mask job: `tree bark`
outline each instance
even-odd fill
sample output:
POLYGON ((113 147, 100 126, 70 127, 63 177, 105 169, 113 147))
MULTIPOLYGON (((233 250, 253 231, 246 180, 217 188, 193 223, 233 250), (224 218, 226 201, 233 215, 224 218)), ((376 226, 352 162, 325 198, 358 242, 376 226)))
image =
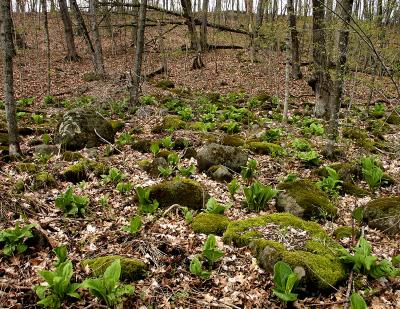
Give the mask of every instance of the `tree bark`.
POLYGON ((47 71, 47 95, 50 96, 51 94, 51 75, 50 68, 51 70, 50 55, 50 39, 48 21, 47 5, 47 1, 45 0, 41 0, 42 12, 43 10, 44 18, 45 39, 46 45, 46 51, 47 71))
POLYGON ((105 75, 105 69, 103 59, 103 55, 101 41, 98 27, 97 18, 97 12, 98 0, 89 0, 89 8, 91 19, 91 28, 93 37, 94 57, 94 65, 95 73, 101 75, 103 78, 105 75))
POLYGON ((81 59, 80 58, 77 53, 74 39, 74 35, 73 31, 72 22, 69 14, 67 5, 66 0, 59 0, 60 12, 64 27, 66 43, 67 47, 67 55, 64 59, 71 61, 78 61, 81 59))
POLYGON ((202 9, 202 16, 200 32, 200 43, 202 51, 206 51, 208 49, 207 34, 207 20, 208 10, 209 0, 203 0, 202 9))
POLYGON ((139 96, 140 90, 139 88, 141 80, 141 74, 142 62, 144 50, 144 40, 146 16, 147 8, 146 9, 147 4, 147 0, 141 0, 141 4, 139 10, 139 19, 137 39, 135 55, 134 68, 134 74, 132 78, 132 84, 130 92, 130 104, 132 108, 137 105, 139 100, 139 96))
POLYGON ((95 67, 95 63, 94 56, 95 52, 94 47, 92 42, 86 25, 76 0, 71 0, 71 5, 74 11, 78 26, 80 30, 80 31, 83 35, 88 48, 92 56, 93 64, 95 67))
POLYGON ((13 156, 20 154, 20 150, 18 138, 18 132, 16 116, 16 104, 14 96, 13 66, 13 56, 14 56, 12 40, 12 29, 11 8, 10 1, 6 0, 7 1, 1 1, 1 17, 4 33, 2 37, 3 53, 3 81, 4 93, 5 107, 7 122, 7 126, 9 138, 9 154, 13 156))
POLYGON ((182 10, 183 8, 183 14, 187 24, 190 38, 190 48, 194 50, 198 50, 199 46, 198 45, 198 41, 196 29, 194 20, 192 12, 192 5, 190 0, 181 0, 182 10))
POLYGON ((296 26, 296 18, 293 6, 293 0, 287 0, 288 19, 290 38, 290 49, 292 57, 291 62, 292 60, 292 74, 293 78, 297 80, 302 78, 302 75, 300 67, 299 42, 298 37, 298 32, 296 26))

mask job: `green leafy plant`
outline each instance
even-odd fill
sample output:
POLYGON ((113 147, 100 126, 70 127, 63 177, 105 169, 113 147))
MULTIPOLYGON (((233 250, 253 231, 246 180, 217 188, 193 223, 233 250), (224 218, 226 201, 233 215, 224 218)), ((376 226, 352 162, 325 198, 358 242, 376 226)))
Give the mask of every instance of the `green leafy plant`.
POLYGON ((3 243, 4 246, 2 251, 5 256, 9 256, 13 255, 15 251, 18 253, 22 253, 26 251, 28 247, 25 243, 28 239, 33 237, 32 231, 31 231, 34 226, 33 224, 26 225, 21 228, 18 221, 14 228, 5 229, 0 232, 0 243, 3 243))
POLYGON ((174 171, 173 167, 169 166, 164 167, 162 166, 158 166, 158 170, 159 170, 161 176, 165 178, 167 178, 171 176, 174 172, 174 171))
POLYGON ((116 144, 120 146, 122 146, 131 143, 133 139, 131 134, 127 133, 128 132, 122 132, 116 141, 116 144))
POLYGON ((304 128, 303 131, 305 134, 314 135, 320 136, 324 134, 325 131, 322 124, 314 123, 314 122, 309 125, 309 126, 304 128))
POLYGON ((73 271, 72 262, 69 260, 66 261, 61 263, 56 267, 55 271, 44 271, 46 270, 39 271, 39 275, 46 281, 47 285, 40 285, 35 287, 34 289, 40 300, 37 304, 44 307, 55 308, 60 308, 63 300, 68 296, 75 298, 80 298, 80 295, 76 291, 81 285, 77 283, 71 283, 71 279, 73 275, 73 271))
POLYGON ((186 167, 182 165, 178 165, 178 170, 182 176, 187 177, 188 177, 192 176, 195 172, 196 168, 193 164, 187 167, 186 167))
POLYGON ((362 174, 364 179, 367 183, 371 190, 378 188, 381 184, 384 174, 382 170, 379 166, 376 161, 373 157, 365 157, 360 159, 362 170, 362 174))
POLYGON ((25 107, 32 105, 34 101, 34 98, 22 98, 18 100, 17 103, 18 106, 25 107))
POLYGON ((241 131, 241 127, 239 123, 234 120, 230 120, 222 125, 221 129, 225 131, 230 134, 237 133, 239 133, 241 131))
POLYGON ((102 195, 99 199, 99 204, 104 208, 108 206, 109 199, 109 195, 107 193, 106 195, 102 195))
POLYGON ((227 184, 227 187, 229 192, 232 199, 233 200, 235 200, 235 195, 239 189, 240 187, 238 180, 235 177, 231 182, 227 184))
POLYGON ((167 162, 173 167, 175 168, 179 162, 179 157, 177 153, 172 153, 170 154, 169 154, 167 158, 167 162))
POLYGON ((193 112, 191 107, 183 107, 178 111, 178 115, 180 115, 181 119, 184 121, 188 121, 194 118, 193 113, 193 112))
POLYGON ((131 191, 133 187, 133 184, 130 182, 119 182, 116 187, 116 188, 120 193, 125 194, 131 191))
POLYGON ((223 205, 219 203, 214 199, 216 198, 210 198, 206 204, 206 211, 207 213, 220 214, 224 214, 225 210, 227 210, 229 207, 223 205))
POLYGON ((354 249, 354 253, 353 255, 343 248, 340 250, 341 254, 340 259, 345 263, 352 265, 355 272, 364 274, 369 276, 375 279, 383 277, 395 277, 400 275, 400 268, 394 267, 391 261, 385 259, 378 262, 378 257, 371 255, 372 247, 368 241, 362 236, 359 240, 358 245, 354 249))
POLYGON ((371 115, 378 118, 378 117, 382 117, 385 113, 385 107, 384 103, 376 103, 371 111, 371 115))
POLYGON ((62 245, 57 247, 52 250, 56 255, 57 256, 57 260, 55 264, 55 268, 56 267, 67 261, 67 256, 68 258, 67 251, 67 247, 64 245, 62 245))
POLYGON ((203 248, 202 255, 207 261, 211 269, 216 262, 221 259, 224 254, 221 250, 219 250, 216 243, 216 239, 215 235, 211 234, 210 234, 204 244, 203 248))
POLYGON ((247 165, 242 167, 241 174, 244 180, 246 180, 247 183, 251 183, 254 178, 255 178, 257 166, 257 161, 253 159, 252 159, 247 162, 247 165))
POLYGON ((340 189, 343 182, 343 181, 340 180, 340 177, 336 171, 332 168, 328 166, 324 168, 328 173, 329 176, 324 178, 316 183, 316 186, 326 192, 331 196, 337 196, 340 189))
POLYGON ((45 105, 49 106, 54 104, 56 100, 55 99, 53 96, 48 95, 44 97, 43 102, 45 105))
POLYGON ((44 116, 41 114, 32 114, 31 117, 33 121, 35 124, 39 124, 43 123, 44 119, 44 116))
POLYGON ((263 136, 262 139, 266 141, 271 142, 278 140, 279 138, 282 134, 282 129, 280 128, 272 128, 268 130, 267 130, 263 136))
POLYGON ((56 207, 57 207, 63 210, 66 215, 73 215, 71 216, 80 215, 84 216, 86 206, 88 206, 89 202, 89 198, 85 196, 81 196, 74 194, 73 189, 74 188, 70 187, 63 193, 62 193, 56 198, 55 203, 56 207))
POLYGON ((311 145, 304 139, 296 138, 296 140, 295 138, 291 144, 294 148, 298 151, 304 152, 312 150, 311 149, 311 145))
POLYGON ((262 102, 256 97, 251 97, 247 102, 248 107, 250 108, 254 108, 258 107, 262 105, 262 102))
POLYGON ((164 148, 168 149, 172 149, 174 147, 175 143, 173 141, 171 136, 167 136, 161 140, 161 144, 164 148))
POLYGON ((303 162, 309 165, 318 165, 320 161, 320 158, 318 154, 315 150, 310 150, 312 151, 302 152, 298 152, 297 154, 297 158, 298 158, 303 162))
POLYGON ((117 259, 107 268, 102 276, 98 278, 91 278, 87 279, 82 283, 82 287, 89 289, 90 293, 94 296, 105 301, 106 305, 109 307, 113 307, 118 305, 123 302, 123 296, 128 295, 132 295, 134 292, 134 287, 127 284, 123 284, 119 281, 121 273, 121 264, 119 259, 117 259))
POLYGON ((53 154, 50 154, 40 153, 36 156, 36 160, 37 159, 39 163, 44 164, 48 162, 53 156, 53 154))
POLYGON ((102 180, 103 178, 104 183, 112 183, 116 184, 122 181, 125 176, 123 174, 119 169, 115 168, 110 168, 108 174, 106 175, 101 175, 102 180))
POLYGON ((187 208, 189 207, 181 207, 182 212, 187 223, 192 223, 194 218, 193 213, 192 211, 187 208))
POLYGON ((145 95, 140 98, 140 103, 143 105, 155 105, 157 102, 156 98, 153 96, 149 95, 145 95))
POLYGON ((183 102, 178 99, 172 98, 168 100, 164 103, 164 105, 168 110, 173 111, 178 111, 183 106, 183 102))
POLYGON ((203 270, 202 264, 197 256, 196 256, 191 260, 190 264, 189 269, 191 273, 203 279, 208 279, 210 276, 210 272, 203 270))
POLYGON ((251 211, 259 211, 265 208, 266 204, 273 198, 277 195, 278 191, 270 186, 266 186, 257 181, 248 187, 243 187, 244 195, 245 193, 246 202, 245 204, 247 209, 251 211))
POLYGON ((142 219, 140 216, 136 216, 130 219, 129 225, 122 227, 123 231, 127 232, 132 235, 136 235, 140 230, 142 226, 142 219))
POLYGON ((150 151, 152 152, 153 156, 155 156, 159 153, 160 149, 159 144, 157 143, 152 143, 150 147, 150 151))
POLYGON ((137 187, 136 188, 136 192, 139 204, 139 211, 143 213, 154 213, 157 209, 159 205, 158 201, 154 199, 155 200, 150 200, 150 195, 151 189, 149 188, 144 188, 139 186, 137 187))
POLYGON ((351 309, 366 309, 367 307, 366 303, 362 296, 355 292, 353 292, 350 298, 350 303, 351 309))
POLYGON ((290 183, 296 181, 299 177, 297 173, 290 173, 286 175, 287 176, 283 178, 282 182, 285 183, 290 183))
POLYGON ((2 100, 0 100, 0 109, 5 109, 5 102, 2 100))
POLYGON ((289 265, 282 261, 277 261, 274 266, 274 275, 273 279, 275 286, 272 290, 275 295, 285 303, 297 300, 298 294, 293 293, 292 291, 296 286, 299 280, 298 275, 294 272, 289 265))
POLYGON ((51 139, 49 134, 45 133, 42 135, 42 138, 43 144, 48 145, 50 143, 51 139))

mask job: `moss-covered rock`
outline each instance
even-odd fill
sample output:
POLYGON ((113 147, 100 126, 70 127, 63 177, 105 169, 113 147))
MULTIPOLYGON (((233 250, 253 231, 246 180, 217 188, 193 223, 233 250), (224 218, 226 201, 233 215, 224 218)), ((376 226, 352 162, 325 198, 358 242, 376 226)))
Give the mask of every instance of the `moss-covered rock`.
POLYGON ((158 184, 154 185, 150 187, 150 199, 156 199, 159 203, 161 207, 166 207, 170 206, 174 204, 178 204, 193 209, 202 209, 209 196, 208 194, 201 184, 193 180, 184 178, 177 178, 169 181, 164 181, 158 184))
POLYGON ((82 154, 78 153, 80 152, 64 151, 62 155, 62 159, 65 161, 71 162, 78 161, 83 158, 82 154))
POLYGON ((242 166, 246 165, 248 158, 248 154, 244 151, 240 149, 235 147, 227 146, 211 143, 200 148, 197 152, 197 161, 199 170, 202 171, 208 170, 211 166, 218 165, 223 165, 235 171, 240 171, 242 166))
POLYGON ((82 160, 70 166, 65 169, 62 175, 65 180, 73 183, 77 183, 84 180, 87 180, 90 174, 92 173, 96 176, 99 176, 108 172, 108 168, 105 164, 101 162, 97 162, 90 160, 82 160))
POLYGON ((214 180, 222 182, 229 182, 232 180, 233 176, 231 172, 230 172, 228 168, 222 165, 216 165, 218 166, 213 166, 208 169, 207 174, 214 180))
POLYGON ((164 168, 165 168, 169 165, 167 161, 164 157, 157 157, 159 158, 155 158, 152 162, 150 162, 144 166, 143 165, 143 170, 145 170, 149 175, 153 177, 157 177, 160 173, 159 168, 160 166, 164 168))
POLYGON ((309 290, 325 290, 330 289, 346 278, 346 272, 338 257, 340 245, 333 241, 318 224, 312 222, 308 222, 287 213, 279 213, 271 215, 261 216, 243 220, 234 221, 229 224, 223 236, 223 241, 227 244, 233 244, 239 247, 246 246, 250 247, 258 262, 266 271, 272 273, 274 264, 280 260, 286 262, 293 268, 300 267, 304 269, 305 277, 300 281, 301 286, 309 290))
POLYGON ((35 163, 31 163, 19 162, 16 165, 16 170, 21 173, 25 172, 29 174, 33 174, 37 172, 38 169, 36 164, 35 163))
POLYGON ((113 130, 116 132, 122 131, 125 125, 125 123, 124 122, 120 120, 113 119, 108 121, 113 130))
POLYGON ((400 233, 400 197, 386 197, 382 198, 379 198, 371 201, 365 206, 364 211, 364 219, 370 227, 378 229, 390 235, 392 235, 400 233))
POLYGON ((131 148, 137 151, 144 153, 151 153, 150 148, 153 143, 155 143, 159 144, 159 141, 157 140, 145 139, 138 139, 134 141, 133 141, 131 145, 131 148))
POLYGON ((352 139, 355 143, 358 146, 370 151, 374 150, 375 144, 374 140, 370 138, 369 138, 368 134, 364 131, 359 129, 349 128, 345 128, 343 131, 343 136, 346 138, 352 139))
POLYGON ((278 186, 278 190, 284 190, 278 194, 276 201, 276 208, 281 212, 288 212, 299 217, 309 219, 315 217, 324 217, 328 216, 332 217, 336 215, 337 211, 336 207, 331 203, 327 195, 316 187, 314 184, 308 181, 297 181, 289 183, 283 183, 278 186))
POLYGON ((273 143, 265 142, 261 142, 251 141, 253 142, 249 142, 244 146, 248 149, 258 154, 269 155, 276 156, 285 154, 284 153, 284 149, 279 145, 273 143))
MULTIPOLYGON (((338 174, 341 180, 345 182, 352 182, 361 179, 362 175, 362 173, 360 165, 356 162, 348 162, 344 163, 336 163, 329 165, 329 167, 335 170, 338 174)), ((327 170, 325 166, 316 170, 316 173, 320 176, 324 177, 328 177, 329 175, 327 170)))
MULTIPOLYGON (((336 239, 340 240, 346 238, 351 238, 353 234, 353 228, 350 226, 340 226, 334 230, 333 235, 336 239)), ((358 228, 355 228, 354 233, 355 231, 355 235, 357 238, 360 234, 360 232, 358 228)))
POLYGON ((59 152, 59 148, 55 145, 40 144, 33 147, 33 152, 38 155, 49 156, 51 156, 56 154, 59 152))
POLYGON ((156 158, 162 158, 167 159, 169 155, 174 154, 176 154, 176 152, 164 149, 161 150, 157 153, 156 158))
POLYGON ((43 171, 36 174, 34 178, 33 187, 35 190, 45 188, 50 188, 55 186, 56 182, 55 178, 54 177, 51 173, 43 171))
POLYGON ((80 264, 84 267, 89 267, 92 271, 95 276, 102 276, 107 267, 111 265, 115 260, 120 259, 121 265, 121 279, 125 281, 129 281, 138 280, 145 278, 147 268, 146 264, 139 260, 133 258, 129 258, 121 256, 104 256, 95 258, 83 260, 80 264))
POLYGON ((228 218, 222 215, 218 214, 204 213, 199 213, 194 219, 191 226, 195 233, 202 233, 207 235, 209 234, 222 235, 226 229, 230 221, 228 218))
POLYGON ((171 115, 169 115, 164 117, 162 125, 162 130, 164 131, 171 130, 175 130, 182 129, 186 128, 186 122, 181 120, 179 116, 171 115))
POLYGON ((159 80, 156 84, 156 87, 166 90, 164 89, 170 89, 175 88, 175 86, 174 82, 168 79, 161 79, 163 80, 159 80))
POLYGON ((400 125, 400 117, 397 112, 393 112, 388 116, 387 121, 387 123, 396 125, 400 125))
POLYGON ((238 135, 229 135, 225 134, 221 139, 221 144, 229 146, 238 147, 243 146, 245 143, 244 139, 238 135))
POLYGON ((344 182, 343 182, 341 186, 341 192, 343 192, 345 194, 351 195, 357 197, 363 197, 369 195, 369 191, 366 190, 362 188, 351 182, 346 182, 348 181, 344 182))
POLYGON ((25 188, 25 182, 21 179, 20 179, 16 181, 13 188, 16 193, 20 193, 24 192, 25 188))

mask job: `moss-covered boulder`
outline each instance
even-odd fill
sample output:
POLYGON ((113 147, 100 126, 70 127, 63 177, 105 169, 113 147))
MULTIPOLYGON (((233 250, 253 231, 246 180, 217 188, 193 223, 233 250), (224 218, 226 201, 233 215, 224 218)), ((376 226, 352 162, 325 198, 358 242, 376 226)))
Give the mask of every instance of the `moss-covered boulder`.
POLYGON ((113 130, 116 132, 122 131, 125 125, 125 123, 123 121, 115 119, 111 119, 113 120, 109 120, 109 123, 113 130))
POLYGON ((184 178, 176 178, 176 179, 165 181, 150 187, 150 199, 156 199, 159 203, 161 207, 168 207, 174 204, 178 204, 192 209, 201 209, 204 205, 208 199, 209 195, 208 194, 201 184, 193 180, 184 178))
POLYGON ((197 160, 199 171, 206 171, 211 167, 217 165, 223 165, 235 171, 240 171, 242 166, 246 165, 248 158, 248 154, 244 151, 238 148, 230 146, 226 146, 213 143, 201 147, 197 152, 197 160))
POLYGON ((56 139, 65 150, 79 150, 85 148, 95 147, 105 143, 107 141, 112 143, 114 142, 115 132, 110 123, 95 111, 82 109, 73 109, 64 115, 57 128, 57 134, 56 139))
POLYGON ((78 152, 66 151, 62 153, 62 159, 65 161, 71 162, 78 161, 83 158, 82 154, 81 154, 78 152))
POLYGON ((345 128, 343 131, 343 137, 351 139, 355 142, 356 145, 370 151, 374 150, 375 143, 373 139, 369 138, 368 134, 364 131, 360 129, 349 128, 345 128))
POLYGON ((341 186, 341 192, 344 194, 353 195, 351 196, 359 197, 363 197, 369 195, 370 192, 366 190, 351 182, 343 182, 341 186))
POLYGON ((221 144, 224 145, 230 146, 237 147, 243 146, 245 143, 244 139, 241 136, 237 135, 231 135, 225 134, 221 139, 221 144))
MULTIPOLYGON (((338 174, 341 180, 345 182, 352 182, 361 179, 362 175, 361 166, 356 162, 346 162, 344 163, 336 163, 329 165, 329 167, 335 170, 338 174)), ((329 175, 327 170, 326 167, 322 167, 318 169, 317 168, 316 172, 319 176, 324 177, 328 177, 329 175)))
POLYGON ((383 198, 379 198, 371 201, 365 206, 363 215, 364 219, 370 227, 378 229, 390 235, 392 235, 400 233, 400 197, 385 197, 383 198))
POLYGON ((163 122, 162 124, 157 126, 152 129, 152 133, 160 133, 166 131, 170 131, 187 128, 186 127, 186 122, 180 119, 180 117, 175 115, 168 115, 164 117, 163 122))
POLYGON ((121 256, 104 256, 95 258, 83 260, 81 263, 82 267, 89 267, 92 271, 95 276, 102 276, 107 267, 111 265, 115 260, 120 259, 121 265, 121 279, 125 281, 129 281, 138 280, 145 278, 146 276, 147 267, 146 264, 139 260, 133 258, 129 258, 121 256))
POLYGON ((194 219, 191 225, 192 228, 195 233, 202 233, 207 235, 209 234, 222 235, 226 229, 230 221, 228 218, 223 215, 218 214, 204 213, 199 213, 194 219))
POLYGON ((208 169, 207 174, 214 180, 221 182, 229 182, 232 180, 233 176, 231 172, 230 172, 228 168, 222 165, 216 165, 218 166, 213 166, 208 169))
MULTIPOLYGON (((333 235, 336 239, 340 240, 346 238, 351 238, 353 234, 353 228, 350 226, 340 226, 334 230, 333 235)), ((359 237, 360 233, 359 229, 355 227, 354 232, 356 237, 359 237)))
POLYGON ((96 176, 99 176, 108 172, 108 167, 103 163, 90 160, 82 160, 70 166, 65 169, 62 175, 65 180, 73 183, 77 183, 84 180, 88 179, 90 174, 92 173, 96 176))
POLYGON ((32 174, 36 173, 38 169, 36 164, 34 163, 32 163, 18 162, 15 167, 18 172, 21 173, 26 172, 24 173, 32 174))
POLYGON ((269 155, 274 156, 283 155, 284 153, 284 149, 279 145, 273 143, 265 142, 261 142, 251 141, 253 142, 249 142, 244 146, 248 149, 258 154, 269 155))
POLYGON ((340 245, 333 241, 317 223, 305 221, 297 217, 287 213, 276 213, 276 214, 261 216, 243 220, 234 221, 229 224, 223 236, 224 243, 228 244, 232 244, 239 247, 249 246, 261 267, 265 269, 267 272, 272 273, 274 264, 278 261, 283 261, 289 264, 293 268, 299 267, 303 269, 305 274, 300 283, 301 287, 307 290, 328 290, 337 285, 346 278, 346 272, 338 257, 340 245))
POLYGON ((391 113, 388 117, 386 121, 387 121, 387 123, 396 125, 400 125, 400 117, 398 113, 394 111, 394 112, 391 113))
POLYGON ((161 167, 165 168, 169 165, 167 161, 164 157, 156 157, 152 162, 148 161, 147 164, 145 164, 142 166, 143 170, 147 172, 150 176, 155 177, 156 177, 160 174, 159 167, 161 167))
POLYGON ((159 144, 159 141, 157 140, 145 139, 137 139, 133 141, 131 145, 131 148, 142 153, 148 153, 152 152, 150 150, 152 144, 155 143, 159 144))
POLYGON ((281 212, 287 212, 299 217, 307 219, 313 218, 324 217, 328 216, 332 217, 336 215, 337 211, 336 207, 331 203, 327 195, 316 187, 314 184, 308 181, 297 181, 289 183, 279 184, 278 189, 283 191, 277 195, 276 202, 276 208, 281 212))
POLYGON ((33 147, 33 152, 38 155, 49 156, 55 155, 59 152, 59 148, 55 145, 40 144, 33 147))
POLYGON ((43 171, 36 174, 33 181, 33 187, 35 190, 39 189, 55 187, 56 181, 54 177, 51 173, 43 171))
POLYGON ((175 85, 173 81, 168 79, 161 79, 163 80, 159 80, 155 85, 157 87, 165 90, 166 89, 170 89, 175 88, 175 85))

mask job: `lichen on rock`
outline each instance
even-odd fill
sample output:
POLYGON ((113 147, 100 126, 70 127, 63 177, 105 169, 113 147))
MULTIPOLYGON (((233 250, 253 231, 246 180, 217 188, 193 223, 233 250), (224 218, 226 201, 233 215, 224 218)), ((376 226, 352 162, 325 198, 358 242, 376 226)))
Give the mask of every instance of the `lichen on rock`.
POLYGON ((192 228, 195 233, 202 233, 207 235, 212 234, 218 235, 222 235, 226 229, 230 221, 226 216, 218 214, 206 213, 199 213, 194 219, 191 225, 192 228))

